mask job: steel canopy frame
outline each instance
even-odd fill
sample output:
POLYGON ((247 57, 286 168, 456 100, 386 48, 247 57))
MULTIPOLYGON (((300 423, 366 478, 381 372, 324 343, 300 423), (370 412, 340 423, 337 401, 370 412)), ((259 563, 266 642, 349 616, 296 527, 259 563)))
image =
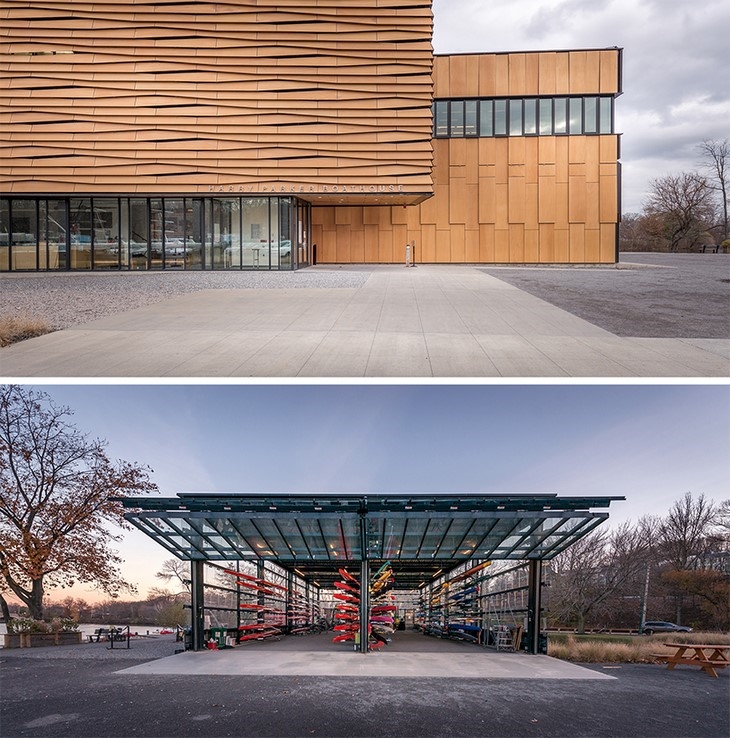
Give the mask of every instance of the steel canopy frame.
MULTIPOLYGON (((531 560, 531 593, 534 612, 539 613, 539 562, 553 558, 608 519, 607 507, 625 497, 560 497, 555 494, 531 495, 328 495, 180 494, 171 498, 139 497, 119 498, 127 510, 125 518, 175 556, 192 562, 244 560, 255 561, 270 560, 322 588, 332 587, 339 567, 354 565, 366 570, 376 561, 391 561, 401 589, 415 589, 440 574, 473 559, 531 560)), ((531 652, 536 647, 539 618, 535 614, 527 637, 531 652)))

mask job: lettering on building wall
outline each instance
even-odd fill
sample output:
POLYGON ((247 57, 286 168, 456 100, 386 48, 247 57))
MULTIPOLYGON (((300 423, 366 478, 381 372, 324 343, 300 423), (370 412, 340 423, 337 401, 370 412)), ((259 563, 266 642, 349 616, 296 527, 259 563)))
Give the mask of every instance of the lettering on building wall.
POLYGON ((207 186, 207 191, 211 193, 242 193, 295 194, 299 193, 310 194, 364 194, 403 193, 403 185, 389 184, 352 185, 348 185, 291 184, 275 184, 264 185, 260 184, 242 185, 216 185, 212 184, 207 186))

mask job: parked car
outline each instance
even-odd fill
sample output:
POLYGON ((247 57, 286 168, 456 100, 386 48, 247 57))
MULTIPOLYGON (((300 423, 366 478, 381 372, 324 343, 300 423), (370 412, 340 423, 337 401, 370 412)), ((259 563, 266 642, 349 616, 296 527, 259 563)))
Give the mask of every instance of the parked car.
POLYGON ((691 632, 692 631, 692 627, 683 626, 664 621, 648 621, 644 623, 642 634, 651 635, 654 633, 691 632))

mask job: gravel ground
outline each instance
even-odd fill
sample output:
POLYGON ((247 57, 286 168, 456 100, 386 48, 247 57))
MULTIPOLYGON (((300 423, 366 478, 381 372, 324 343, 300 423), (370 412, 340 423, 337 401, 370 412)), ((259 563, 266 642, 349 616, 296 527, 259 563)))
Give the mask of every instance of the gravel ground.
POLYGON ((619 268, 500 267, 484 268, 487 273, 561 308, 617 335, 627 337, 708 338, 730 338, 730 254, 683 254, 625 253, 620 255, 619 268))
MULTIPOLYGON (((619 268, 531 267, 480 267, 483 271, 620 336, 687 338, 730 338, 730 254, 664 254, 622 253, 619 268)), ((55 330, 82 324, 108 315, 155 303, 179 295, 201 290, 218 289, 357 288, 365 283, 373 267, 350 265, 344 267, 316 267, 294 272, 229 272, 35 273, 2 275, 0 295, 0 317, 40 318, 55 330)))
POLYGON ((356 288, 364 284, 370 274, 366 271, 339 269, 326 270, 317 268, 291 272, 207 272, 53 273, 30 273, 3 275, 0 281, 0 317, 41 319, 54 329, 61 329, 82 324, 106 316, 159 302, 180 295, 202 290, 219 289, 348 288, 356 288))
POLYGON ((147 661, 174 655, 176 650, 184 647, 181 642, 176 641, 175 636, 163 635, 164 636, 136 637, 130 638, 130 648, 126 649, 126 642, 114 644, 114 648, 110 650, 108 642, 91 643, 87 642, 75 645, 42 647, 18 649, 6 649, 0 648, 0 664, 6 657, 14 657, 26 659, 53 660, 65 660, 102 661, 112 663, 123 660, 147 661))

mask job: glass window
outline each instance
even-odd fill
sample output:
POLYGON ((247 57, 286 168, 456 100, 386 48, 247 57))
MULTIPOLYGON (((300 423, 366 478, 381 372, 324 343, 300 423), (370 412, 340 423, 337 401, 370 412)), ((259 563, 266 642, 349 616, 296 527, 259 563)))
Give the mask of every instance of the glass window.
POLYGON ((465 136, 478 136, 477 121, 477 100, 469 100, 465 102, 465 136))
POLYGON ((38 203, 38 269, 43 270, 48 270, 47 216, 47 200, 40 200, 38 203))
POLYGON ((118 199, 102 199, 94 198, 92 202, 94 227, 93 232, 93 268, 98 269, 119 269, 120 228, 118 199))
POLYGON ((540 135, 553 135, 553 110, 552 99, 539 99, 539 131, 540 135))
POLYGON ((554 98, 554 134, 563 134, 567 133, 567 98, 554 98))
POLYGON ((599 133, 604 134, 613 133, 612 97, 601 97, 600 100, 599 129, 599 133))
POLYGON ((129 203, 129 229, 125 245, 123 233, 123 247, 126 246, 128 250, 129 262, 132 269, 148 269, 149 234, 150 235, 147 199, 131 199, 129 203))
POLYGON ((569 103, 569 125, 568 132, 571 134, 582 134, 583 130, 582 119, 583 115, 582 106, 582 98, 570 98, 569 103))
POLYGON ((494 135, 498 136, 507 134, 507 101, 503 99, 494 100, 494 135))
POLYGON ((36 200, 14 199, 12 203, 11 211, 12 225, 12 235, 11 244, 12 248, 11 263, 13 270, 37 270, 38 231, 37 226, 37 211, 36 200))
POLYGON ((213 269, 241 268, 240 198, 225 198, 213 200, 213 219, 212 223, 213 237, 212 249, 213 253, 213 269))
POLYGON ((453 137, 460 137, 464 136, 464 101, 451 101, 450 106, 450 135, 453 137))
POLYGON ((537 132, 537 99, 526 99, 524 102, 524 135, 535 135, 537 132))
POLYGON ((449 135, 448 116, 448 101, 437 101, 435 104, 435 112, 434 116, 435 122, 435 135, 438 137, 446 137, 449 135))
POLYGON ((583 101, 584 103, 584 132, 587 134, 594 134, 598 132, 598 101, 596 97, 585 97, 583 101))
POLYGON ((162 198, 151 198, 149 202, 150 204, 150 217, 149 268, 153 270, 162 269, 164 266, 163 258, 164 248, 164 216, 162 198))
POLYGON ((186 217, 185 233, 186 269, 198 270, 202 268, 202 251, 204 238, 203 219, 203 208, 204 202, 201 198, 185 199, 186 217))
POLYGON ((480 136, 494 136, 493 121, 493 100, 482 100, 479 104, 479 116, 480 136))
POLYGON ((185 213, 184 200, 180 198, 164 198, 164 252, 166 269, 185 269, 185 244, 185 213))
POLYGON ((9 271, 9 266, 10 230, 10 203, 8 199, 0 199, 0 271, 9 271))
POLYGON ((290 269, 291 265, 291 260, 293 244, 293 234, 292 230, 293 226, 292 214, 293 204, 291 199, 281 198, 278 212, 279 216, 279 237, 278 244, 272 244, 272 269, 278 264, 278 268, 290 269))
POLYGON ((269 233, 269 198, 248 198, 243 200, 243 267, 248 268, 259 268, 268 267, 269 261, 268 255, 270 238, 269 233))
POLYGON ((520 99, 513 99, 509 101, 509 132, 510 136, 521 136, 523 133, 523 122, 522 118, 523 106, 523 101, 520 99))
POLYGON ((48 269, 66 269, 68 265, 68 249, 70 239, 68 235, 69 230, 67 209, 65 200, 47 200, 47 223, 48 269))
POLYGON ((70 203, 70 221, 69 225, 70 231, 70 268, 75 270, 82 269, 91 269, 92 219, 91 202, 90 198, 71 198, 70 203))

